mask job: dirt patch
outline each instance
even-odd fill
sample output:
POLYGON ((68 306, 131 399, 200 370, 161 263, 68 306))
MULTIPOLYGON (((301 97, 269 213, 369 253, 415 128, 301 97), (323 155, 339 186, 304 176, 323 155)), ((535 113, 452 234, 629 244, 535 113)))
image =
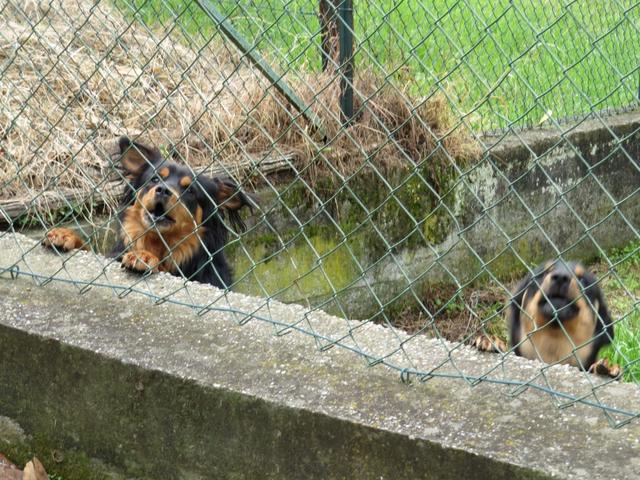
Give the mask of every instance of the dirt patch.
POLYGON ((504 309, 508 296, 501 287, 486 285, 465 289, 460 291, 453 285, 428 286, 423 293, 421 300, 422 305, 415 304, 404 308, 397 314, 392 317, 394 326, 402 329, 411 334, 422 333, 432 336, 441 337, 453 342, 467 341, 483 331, 506 339, 506 326, 504 320, 504 309))

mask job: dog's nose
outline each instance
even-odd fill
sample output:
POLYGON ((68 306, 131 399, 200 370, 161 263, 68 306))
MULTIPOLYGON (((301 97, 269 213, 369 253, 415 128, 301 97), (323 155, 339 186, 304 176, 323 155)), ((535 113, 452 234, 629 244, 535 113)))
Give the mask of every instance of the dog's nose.
POLYGON ((556 271, 551 274, 551 281, 555 284, 560 287, 565 285, 568 284, 571 278, 569 272, 563 271, 556 271))
POLYGON ((171 196, 171 192, 167 187, 163 186, 157 186, 155 196, 163 198, 171 196))

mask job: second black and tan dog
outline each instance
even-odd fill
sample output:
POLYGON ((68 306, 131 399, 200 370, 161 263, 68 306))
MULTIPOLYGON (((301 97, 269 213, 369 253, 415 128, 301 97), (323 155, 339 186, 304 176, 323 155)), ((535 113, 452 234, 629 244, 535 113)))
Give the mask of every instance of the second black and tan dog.
MULTIPOLYGON (((597 278, 581 264, 572 262, 550 261, 541 265, 523 279, 516 288, 507 309, 507 318, 510 346, 516 355, 531 359, 537 359, 549 364, 561 363, 568 364, 596 373, 616 377, 622 372, 619 366, 609 364, 607 360, 597 360, 598 351, 613 340, 614 328, 602 291, 597 284, 597 278)), ((506 343, 496 337, 481 335, 474 340, 474 346, 483 351, 508 351, 506 343)))

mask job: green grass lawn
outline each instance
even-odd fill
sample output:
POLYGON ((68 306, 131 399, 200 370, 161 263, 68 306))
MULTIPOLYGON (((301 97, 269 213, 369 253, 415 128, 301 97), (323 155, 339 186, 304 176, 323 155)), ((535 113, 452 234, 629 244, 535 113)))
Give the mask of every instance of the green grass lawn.
MULTIPOLYGON (((597 0, 576 2, 565 0, 379 0, 375 2, 354 0, 354 17, 357 52, 357 71, 368 67, 417 99, 437 89, 445 91, 458 115, 463 116, 477 131, 538 124, 549 112, 554 119, 583 115, 587 112, 636 105, 640 78, 636 53, 640 48, 640 7, 634 0, 597 0)), ((281 71, 295 75, 299 72, 317 71, 320 67, 318 0, 224 0, 211 3, 227 16, 236 29, 281 71)), ((175 23, 187 42, 201 43, 215 32, 212 23, 194 2, 174 0, 114 0, 127 16, 135 9, 140 18, 150 25, 175 23)))
POLYGON ((612 252, 610 259, 615 265, 617 276, 606 277, 602 286, 606 293, 613 319, 616 320, 614 342, 602 350, 600 356, 608 359, 613 362, 624 366, 624 380, 640 383, 640 241, 630 245, 623 249, 612 252))

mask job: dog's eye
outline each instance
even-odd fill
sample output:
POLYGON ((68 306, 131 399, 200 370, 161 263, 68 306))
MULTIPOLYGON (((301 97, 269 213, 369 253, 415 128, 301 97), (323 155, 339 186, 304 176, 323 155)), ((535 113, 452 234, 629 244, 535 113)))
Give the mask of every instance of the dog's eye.
POLYGON ((151 178, 151 182, 153 183, 157 183, 161 180, 160 179, 158 176, 154 176, 151 178))

